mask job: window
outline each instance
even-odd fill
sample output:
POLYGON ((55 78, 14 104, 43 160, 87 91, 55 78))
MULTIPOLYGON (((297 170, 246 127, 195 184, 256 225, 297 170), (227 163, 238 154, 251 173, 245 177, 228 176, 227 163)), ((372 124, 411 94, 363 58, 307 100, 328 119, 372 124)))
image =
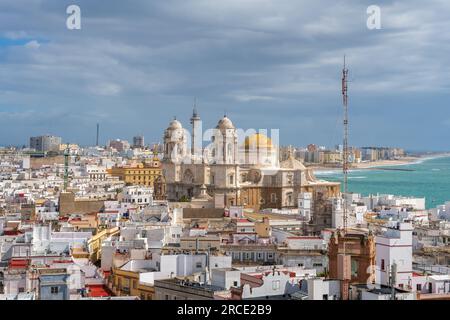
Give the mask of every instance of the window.
POLYGON ((383 259, 381 259, 381 270, 383 270, 384 272, 385 268, 385 260, 383 259))
POLYGON ((280 281, 278 280, 274 280, 276 281, 272 281, 272 289, 274 290, 278 290, 280 287, 280 281))
POLYGON ((130 291, 130 279, 125 279, 127 278, 123 279, 123 285, 121 289, 123 291, 126 293, 129 293, 130 291))
POLYGON ((322 267, 323 266, 322 263, 313 263, 313 267, 322 267))
POLYGON ((234 287, 237 287, 238 285, 238 281, 234 281, 233 284, 234 287))
POLYGON ((202 263, 201 262, 197 262, 196 264, 196 268, 201 268, 202 267, 202 263))
POLYGON ((421 291, 422 289, 422 285, 421 284, 417 284, 416 287, 416 291, 421 291))
POLYGON ((352 259, 351 262, 351 276, 354 277, 358 277, 358 273, 359 263, 357 260, 352 259))
POLYGON ((59 290, 59 288, 57 287, 53 287, 52 285, 51 290, 51 294, 58 294, 59 290))
POLYGON ((233 184, 234 182, 234 175, 230 175, 229 178, 229 184, 233 184))
POLYGON ((276 202, 276 193, 271 193, 271 202, 274 203, 276 202))
POLYGON ((287 203, 289 206, 292 205, 292 193, 287 193, 287 203))
POLYGON ((293 176, 291 175, 287 175, 287 182, 288 184, 292 184, 292 182, 293 176))

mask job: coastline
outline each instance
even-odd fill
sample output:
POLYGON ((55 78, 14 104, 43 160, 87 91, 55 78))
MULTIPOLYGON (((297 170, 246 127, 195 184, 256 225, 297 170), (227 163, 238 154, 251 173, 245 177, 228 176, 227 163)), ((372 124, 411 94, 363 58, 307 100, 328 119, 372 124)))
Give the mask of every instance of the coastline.
MULTIPOLYGON (((377 168, 380 168, 396 166, 402 166, 421 163, 425 161, 437 158, 446 157, 450 157, 450 153, 444 153, 442 154, 429 155, 417 156, 410 156, 395 160, 382 160, 370 162, 364 162, 353 164, 349 169, 350 171, 357 170, 373 170, 377 168)), ((309 166, 308 168, 313 170, 315 173, 328 172, 333 172, 342 171, 341 167, 337 167, 325 166, 309 166)))

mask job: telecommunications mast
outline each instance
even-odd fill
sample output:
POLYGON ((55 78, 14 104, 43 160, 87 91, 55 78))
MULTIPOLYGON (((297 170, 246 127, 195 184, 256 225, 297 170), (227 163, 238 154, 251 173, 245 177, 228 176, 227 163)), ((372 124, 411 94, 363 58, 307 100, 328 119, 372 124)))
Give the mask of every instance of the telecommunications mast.
POLYGON ((348 148, 348 98, 347 93, 348 73, 348 69, 346 68, 345 55, 344 56, 344 64, 342 72, 342 90, 344 113, 344 118, 343 123, 344 127, 343 146, 343 180, 344 184, 343 219, 343 224, 344 234, 347 230, 348 208, 347 204, 348 182, 349 151, 348 148))

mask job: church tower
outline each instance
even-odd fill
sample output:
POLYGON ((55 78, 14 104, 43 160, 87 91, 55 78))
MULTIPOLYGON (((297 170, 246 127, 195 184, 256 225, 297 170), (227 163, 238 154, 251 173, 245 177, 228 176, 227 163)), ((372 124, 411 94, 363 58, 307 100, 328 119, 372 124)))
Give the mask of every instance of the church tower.
POLYGON ((237 157, 237 136, 236 129, 230 119, 225 114, 223 118, 219 121, 216 127, 215 145, 218 152, 218 158, 217 156, 218 163, 225 164, 235 164, 237 157))
POLYGON ((202 149, 202 122, 200 116, 198 115, 197 108, 197 104, 195 100, 193 108, 193 113, 190 122, 192 126, 191 139, 191 152, 192 158, 194 163, 201 163, 202 149))
POLYGON ((164 162, 176 162, 182 159, 186 156, 186 138, 184 130, 180 122, 174 118, 170 123, 168 127, 164 133, 164 162))

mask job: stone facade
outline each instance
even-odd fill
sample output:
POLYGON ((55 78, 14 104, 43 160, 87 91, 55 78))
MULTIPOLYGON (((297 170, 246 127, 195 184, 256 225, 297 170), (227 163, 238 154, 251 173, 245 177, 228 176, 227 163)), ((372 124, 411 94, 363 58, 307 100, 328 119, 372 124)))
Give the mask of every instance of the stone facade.
MULTIPOLYGON (((317 189, 327 197, 339 195, 339 183, 334 183, 317 180, 309 169, 305 168, 301 162, 295 159, 290 155, 287 160, 280 163, 278 157, 278 146, 272 144, 271 139, 259 133, 251 134, 244 139, 242 144, 238 144, 238 131, 228 117, 224 116, 218 123, 211 136, 211 143, 205 148, 194 145, 189 148, 188 143, 189 135, 178 120, 172 120, 164 133, 164 157, 162 162, 163 174, 166 184, 167 199, 173 201, 188 200, 199 196, 201 189, 205 186, 209 195, 216 199, 216 207, 220 201, 224 207, 237 205, 257 211, 266 208, 297 208, 297 199, 300 192, 310 191, 316 194, 317 189)), ((200 118, 195 110, 191 120, 193 134, 191 140, 196 143, 200 118)))

